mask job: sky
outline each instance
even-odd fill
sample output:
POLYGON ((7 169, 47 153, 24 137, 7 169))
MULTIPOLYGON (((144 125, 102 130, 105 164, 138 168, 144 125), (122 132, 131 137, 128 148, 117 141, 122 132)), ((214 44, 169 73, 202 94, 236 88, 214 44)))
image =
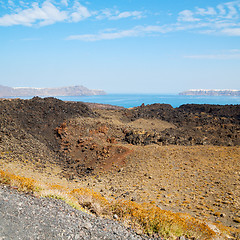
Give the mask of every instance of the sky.
POLYGON ((15 0, 0 0, 0 85, 15 87, 57 87, 82 85, 91 89, 102 89, 109 93, 177 93, 189 89, 240 89, 240 0, 232 1, 210 0, 95 0, 84 1, 74 0, 41 0, 37 1, 15 0))

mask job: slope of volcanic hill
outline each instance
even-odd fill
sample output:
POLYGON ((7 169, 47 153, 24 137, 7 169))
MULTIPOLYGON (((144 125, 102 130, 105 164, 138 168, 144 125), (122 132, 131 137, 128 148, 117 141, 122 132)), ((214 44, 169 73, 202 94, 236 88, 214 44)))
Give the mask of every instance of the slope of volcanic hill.
POLYGON ((139 202, 152 202, 163 209, 191 214, 192 216, 240 229, 240 191, 239 187, 240 173, 240 110, 240 106, 192 105, 185 105, 174 109, 169 105, 155 104, 129 109, 125 109, 101 105, 99 109, 97 104, 87 104, 72 102, 65 102, 52 98, 34 98, 30 100, 0 100, 0 165, 2 169, 39 179, 43 176, 50 181, 55 181, 67 186, 77 187, 81 186, 91 188, 105 196, 110 196, 116 199, 124 199, 139 202))

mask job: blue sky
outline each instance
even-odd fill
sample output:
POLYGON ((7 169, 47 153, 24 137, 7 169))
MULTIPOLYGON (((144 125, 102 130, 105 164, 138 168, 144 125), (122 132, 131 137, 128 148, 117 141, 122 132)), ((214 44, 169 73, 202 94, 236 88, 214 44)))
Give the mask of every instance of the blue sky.
POLYGON ((76 85, 82 85, 94 89, 103 89, 109 93, 177 93, 187 89, 240 89, 240 0, 233 1, 207 0, 110 0, 101 1, 97 0, 81 1, 59 0, 61 1, 48 0, 36 1, 0 0, 0 85, 16 87, 56 87, 76 85))

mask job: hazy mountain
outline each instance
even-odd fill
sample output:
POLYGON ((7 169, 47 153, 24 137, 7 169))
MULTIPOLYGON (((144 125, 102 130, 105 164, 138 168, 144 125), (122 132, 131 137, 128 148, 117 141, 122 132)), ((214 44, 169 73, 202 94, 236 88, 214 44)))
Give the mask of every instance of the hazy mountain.
POLYGON ((13 88, 0 85, 0 97, 24 97, 43 96, 47 97, 66 96, 82 96, 101 95, 105 95, 106 93, 102 90, 91 90, 83 86, 74 86, 55 88, 42 88, 22 87, 15 87, 13 88))
POLYGON ((240 96, 240 90, 235 90, 227 89, 223 90, 219 89, 193 89, 189 90, 179 93, 179 95, 199 95, 216 96, 240 96))

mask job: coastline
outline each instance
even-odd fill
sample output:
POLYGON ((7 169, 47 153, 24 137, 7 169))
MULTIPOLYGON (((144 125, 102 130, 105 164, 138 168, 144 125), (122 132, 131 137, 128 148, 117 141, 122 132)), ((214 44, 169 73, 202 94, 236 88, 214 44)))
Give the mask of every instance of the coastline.
MULTIPOLYGON (((55 97, 64 101, 83 102, 94 104, 107 104, 120 107, 129 108, 140 106, 144 103, 145 105, 157 103, 169 104, 175 108, 181 105, 186 104, 206 104, 223 105, 240 104, 240 97, 222 96, 186 96, 175 94, 106 94, 108 95, 88 96, 83 96, 67 97, 61 96, 55 97)), ((32 97, 27 97, 23 99, 29 99, 32 97)))

